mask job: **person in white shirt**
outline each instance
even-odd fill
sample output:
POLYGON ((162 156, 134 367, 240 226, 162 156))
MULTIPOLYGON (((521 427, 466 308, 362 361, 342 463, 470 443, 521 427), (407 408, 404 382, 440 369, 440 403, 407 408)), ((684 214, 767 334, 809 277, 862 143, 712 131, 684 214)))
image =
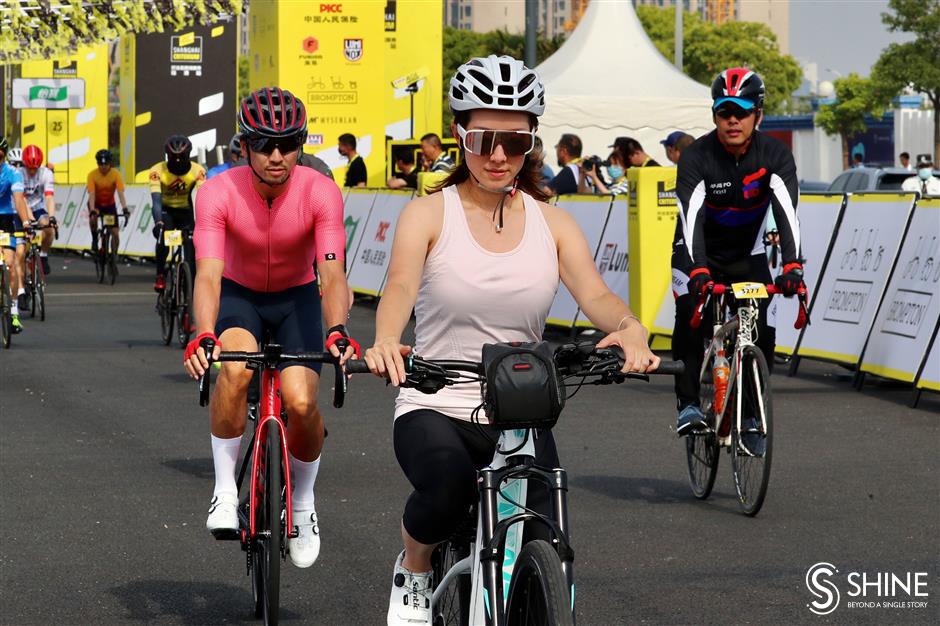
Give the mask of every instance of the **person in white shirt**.
POLYGON ((910 157, 909 153, 905 151, 899 154, 900 167, 912 172, 913 169, 910 162, 910 157))
POLYGON ((918 192, 925 196, 940 196, 940 178, 933 175, 933 161, 931 155, 927 154, 920 154, 917 158, 916 175, 908 178, 904 180, 901 187, 903 191, 913 191, 918 192))

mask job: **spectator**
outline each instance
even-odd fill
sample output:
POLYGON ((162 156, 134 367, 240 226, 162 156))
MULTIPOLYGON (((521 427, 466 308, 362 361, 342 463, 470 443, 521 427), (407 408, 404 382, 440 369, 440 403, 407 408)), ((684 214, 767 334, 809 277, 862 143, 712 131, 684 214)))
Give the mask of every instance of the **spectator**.
POLYGON ((338 150, 341 156, 345 157, 349 163, 347 168, 344 187, 365 187, 368 179, 366 166, 361 156, 356 153, 356 140, 355 136, 349 133, 343 133, 338 140, 338 150))
POLYGON ((909 171, 913 169, 910 163, 910 157, 909 153, 905 151, 905 152, 900 153, 899 158, 901 167, 909 171))
POLYGON ((426 171, 431 172, 442 172, 449 173, 455 169, 455 164, 453 160, 443 149, 440 137, 434 133, 428 133, 421 137, 421 149, 425 162, 426 171))
POLYGON ((611 181, 608 186, 594 167, 584 169, 586 175, 592 182, 597 193, 617 195, 627 193, 628 189, 628 182, 626 176, 626 165, 619 151, 613 150, 608 158, 609 164, 606 168, 607 174, 611 181))
POLYGON ((940 196, 940 178, 933 175, 933 161, 930 154, 920 154, 917 158, 917 174, 904 180, 901 187, 903 191, 915 191, 920 193, 925 196, 940 196))
POLYGON ((666 139, 659 141, 664 146, 668 160, 674 164, 678 164, 679 156, 680 152, 676 149, 677 143, 687 137, 690 141, 686 142, 685 147, 695 140, 692 136, 680 131, 674 131, 668 135, 666 139))
POLYGON ((531 158, 539 160, 541 163, 542 187, 547 187, 550 182, 554 177, 554 173, 552 169, 545 161, 544 145, 540 137, 536 136, 535 139, 535 145, 532 156, 531 158))
POLYGON ((415 156, 411 149, 401 153, 395 161, 396 174, 391 177, 387 183, 388 188, 399 189, 406 188, 417 189, 417 183, 418 169, 415 164, 415 156))
POLYGON ((864 167, 863 158, 862 154, 857 152, 853 155, 853 159, 852 168, 859 168, 864 167))
POLYGON ((229 154, 229 160, 211 168, 207 171, 206 176, 207 180, 235 166, 239 161, 241 157, 241 134, 235 134, 230 141, 228 146, 229 154))
POLYGON ((562 135, 555 147, 558 165, 562 169, 547 185, 547 194, 552 195, 561 195, 578 193, 579 187, 580 171, 579 164, 581 160, 582 142, 577 135, 567 133, 562 135))
POLYGON ((688 134, 684 134, 681 138, 677 140, 674 147, 676 162, 678 165, 678 161, 684 151, 695 142, 695 137, 688 134))
POLYGON ((613 145, 609 146, 619 151, 625 163, 632 167, 658 167, 661 166, 644 151, 641 144, 635 139, 628 137, 618 137, 613 145))

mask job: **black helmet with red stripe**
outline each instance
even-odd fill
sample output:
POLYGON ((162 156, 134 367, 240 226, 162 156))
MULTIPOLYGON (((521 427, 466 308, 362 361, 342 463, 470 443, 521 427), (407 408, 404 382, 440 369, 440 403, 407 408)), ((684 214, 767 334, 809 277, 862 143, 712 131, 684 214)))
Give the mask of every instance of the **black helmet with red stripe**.
POLYGON ((290 92, 276 87, 258 89, 243 99, 239 108, 238 118, 239 130, 246 135, 278 138, 299 135, 301 143, 306 139, 307 127, 307 118, 304 103, 290 92))
POLYGON ((190 170, 191 166, 190 156, 193 149, 193 145, 191 141, 187 136, 179 134, 174 134, 169 137, 165 144, 165 152, 167 159, 167 169, 173 174, 179 176, 185 175, 190 170))
POLYGON ((763 80, 754 72, 746 68, 737 67, 724 70, 717 76, 712 85, 713 111, 724 103, 730 101, 746 110, 763 108, 765 89, 763 80))

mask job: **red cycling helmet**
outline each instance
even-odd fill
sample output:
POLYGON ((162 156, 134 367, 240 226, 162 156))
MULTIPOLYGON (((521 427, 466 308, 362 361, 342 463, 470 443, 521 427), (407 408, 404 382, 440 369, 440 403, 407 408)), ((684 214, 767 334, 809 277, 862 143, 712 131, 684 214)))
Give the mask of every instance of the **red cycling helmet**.
POLYGON ((764 81, 752 70, 738 67, 724 70, 717 76, 712 85, 713 111, 726 102, 732 102, 745 110, 749 110, 753 108, 762 109, 764 101, 765 91, 764 81))
POLYGON ((35 169, 41 167, 44 159, 43 151, 37 145, 27 145, 22 152, 22 162, 25 167, 31 169, 35 169))
POLYGON ((301 144, 306 139, 307 127, 306 111, 303 102, 290 92, 276 87, 258 89, 243 99, 239 108, 238 123, 240 132, 250 136, 285 137, 299 135, 301 144))

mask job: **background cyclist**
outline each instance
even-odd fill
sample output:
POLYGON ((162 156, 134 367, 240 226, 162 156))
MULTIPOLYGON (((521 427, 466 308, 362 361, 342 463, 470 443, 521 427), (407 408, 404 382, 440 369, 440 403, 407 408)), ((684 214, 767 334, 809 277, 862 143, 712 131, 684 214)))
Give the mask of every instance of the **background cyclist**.
MULTIPOLYGON (((355 353, 344 325, 349 307, 344 260, 345 241, 342 195, 335 182, 313 169, 296 165, 307 135, 307 114, 302 101, 277 87, 261 89, 242 100, 238 121, 248 165, 232 168, 204 184, 197 197, 195 306, 198 336, 186 347, 185 368, 195 378, 207 370, 204 341, 211 337, 227 350, 256 351, 266 328, 275 342, 288 351, 320 351, 324 346, 321 317, 329 326, 326 344, 335 357, 341 354, 337 346, 346 346, 341 361, 355 353), (313 271, 316 259, 323 305, 313 271)), ((291 560, 298 567, 310 567, 319 555, 320 541, 314 491, 324 437, 323 419, 316 405, 320 363, 286 366, 281 373, 281 398, 289 416, 287 440, 293 485, 292 513, 299 535, 287 541, 291 560)), ((206 527, 216 536, 232 533, 238 529, 235 471, 241 436, 246 424, 246 394, 252 374, 242 363, 224 363, 210 405, 215 484, 206 527)))
MULTIPOLYGON (((763 240, 771 214, 776 220, 784 270, 774 282, 787 295, 794 295, 802 283, 798 221, 796 211, 799 195, 795 161, 785 144, 756 130, 761 120, 765 89, 761 77, 746 68, 733 68, 721 72, 712 84, 713 116, 716 129, 697 140, 680 155, 676 189, 680 212, 672 253, 673 282, 676 295, 676 310, 672 357, 686 361, 685 373, 676 377, 675 387, 678 403, 677 432, 680 436, 706 424, 699 403, 699 374, 704 354, 703 340, 712 327, 706 318, 696 330, 689 327, 694 309, 713 281, 724 283, 741 281, 772 282, 763 240)), ((757 342, 772 367, 776 330, 767 324, 766 313, 770 299, 761 300, 757 342)), ((748 429, 755 431, 756 421, 751 417, 742 427, 747 445, 748 429)), ((752 441, 761 440, 752 432, 752 441)))
POLYGON ((206 174, 206 180, 210 179, 219 174, 235 166, 241 158, 241 140, 239 134, 235 134, 230 141, 228 145, 228 160, 209 169, 206 174))
MULTIPOLYGON (((97 222, 99 214, 117 216, 117 206, 115 202, 115 191, 119 197, 123 215, 129 215, 128 207, 124 194, 124 183, 119 171, 113 167, 113 157, 111 152, 105 148, 97 152, 95 156, 97 167, 90 172, 87 179, 89 222, 92 239, 92 254, 98 253, 98 235, 97 222)), ((116 218, 115 223, 111 228, 111 252, 117 253, 119 249, 119 225, 116 218)))
MULTIPOLYGON (((205 170, 201 165, 190 160, 193 146, 189 138, 183 135, 173 134, 167 140, 164 147, 166 159, 152 166, 149 173, 149 184, 152 198, 153 234, 155 238, 156 274, 154 290, 159 292, 165 288, 165 265, 169 250, 163 239, 163 230, 182 229, 192 229, 194 225, 192 190, 207 180, 205 170)), ((195 254, 191 240, 185 242, 185 253, 194 277, 196 271, 195 254)))
MULTIPOLYGON (((52 171, 43 165, 44 156, 41 149, 35 145, 28 145, 22 152, 22 165, 20 172, 23 177, 25 198, 33 219, 39 227, 44 227, 55 223, 54 179, 52 171)), ((42 239, 40 256, 43 271, 47 276, 50 272, 48 256, 54 237, 53 230, 42 230, 42 239)))
MULTIPOLYGON (((23 279, 21 263, 16 261, 21 249, 25 252, 25 246, 13 233, 23 231, 23 224, 29 222, 30 214, 25 200, 22 176, 18 170, 5 161, 10 146, 5 138, 0 137, 0 232, 8 233, 9 241, 2 249, 3 261, 9 270, 11 295, 23 293, 23 279)), ((18 298, 13 298, 12 307, 12 333, 22 333, 22 325, 19 316, 18 298)))
MULTIPOLYGON (((416 351, 426 358, 480 360, 483 343, 539 340, 560 279, 564 282, 595 326, 609 333, 598 345, 621 345, 626 357, 625 369, 643 371, 657 367, 659 360, 647 349, 647 332, 620 298, 610 291, 599 274, 583 234, 567 212, 543 202, 541 160, 533 151, 538 117, 544 110, 544 89, 536 73, 512 57, 491 55, 462 65, 450 82, 449 102, 455 117, 450 131, 459 140, 464 159, 445 181, 441 192, 410 201, 399 218, 390 261, 388 280, 377 311, 375 344, 365 354, 371 370, 397 386, 405 377, 402 357, 413 350, 400 340, 413 308, 416 316, 416 351)), ((405 506, 401 527, 404 550, 395 561, 387 618, 388 624, 429 624, 430 556, 436 544, 449 538, 476 498, 476 472, 493 458, 497 432, 471 423, 471 414, 481 401, 478 385, 448 387, 433 396, 403 388, 396 402, 394 432, 395 455, 414 489, 405 506)), ((558 461, 552 431, 542 431, 536 439, 537 463, 556 468, 558 461)), ((528 505, 546 511, 548 489, 533 485, 528 505)))

